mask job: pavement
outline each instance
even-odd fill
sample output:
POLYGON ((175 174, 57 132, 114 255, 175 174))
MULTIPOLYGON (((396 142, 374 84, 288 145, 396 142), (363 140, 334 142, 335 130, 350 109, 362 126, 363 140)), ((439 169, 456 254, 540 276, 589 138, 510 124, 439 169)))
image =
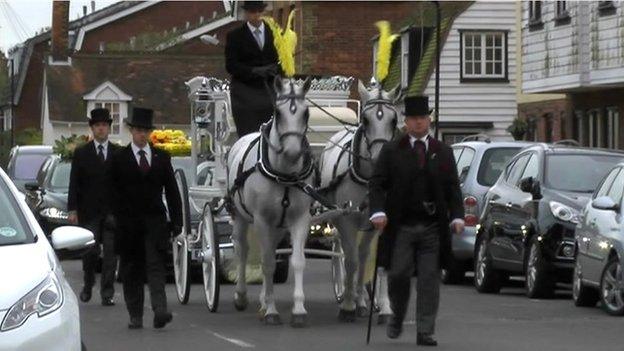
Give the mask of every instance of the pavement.
MULTIPOLYGON (((415 300, 413 295, 409 315, 401 339, 391 340, 385 336, 385 327, 374 325, 371 344, 366 346, 366 319, 359 319, 356 323, 342 324, 337 321, 338 306, 334 299, 331 285, 329 260, 308 260, 304 279, 308 317, 308 328, 294 329, 289 326, 292 289, 292 274, 287 283, 276 286, 276 299, 285 325, 266 326, 259 322, 257 311, 260 285, 249 286, 250 305, 246 312, 237 312, 233 305, 233 285, 222 285, 219 313, 210 313, 206 307, 202 284, 198 282, 192 286, 190 299, 187 305, 178 304, 173 284, 166 286, 169 306, 174 315, 173 322, 160 331, 152 328, 152 315, 147 297, 144 321, 145 328, 141 330, 127 330, 128 319, 123 300, 121 286, 117 283, 115 295, 116 307, 101 307, 96 285, 91 302, 80 306, 83 339, 88 351, 209 350, 238 350, 249 349, 279 351, 413 350, 417 348, 414 315, 415 300)), ((469 278, 461 286, 443 286, 436 336, 439 342, 438 350, 477 350, 481 351, 522 350, 538 351, 545 350, 603 350, 607 351, 624 350, 623 319, 609 316, 598 308, 577 308, 572 304, 570 291, 559 291, 554 299, 534 300, 525 297, 521 281, 514 281, 512 286, 495 295, 478 294, 472 286, 469 278)), ((63 266, 71 286, 77 294, 81 288, 81 265, 79 261, 64 261, 63 266)))

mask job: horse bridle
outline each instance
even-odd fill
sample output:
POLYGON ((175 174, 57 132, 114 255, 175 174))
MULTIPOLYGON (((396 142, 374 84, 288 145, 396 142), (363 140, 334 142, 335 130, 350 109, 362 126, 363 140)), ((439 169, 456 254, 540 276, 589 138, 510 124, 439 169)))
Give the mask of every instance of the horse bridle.
POLYGON ((389 107, 394 113, 395 117, 395 126, 393 130, 392 136, 390 140, 388 140, 381 138, 377 138, 370 141, 365 131, 366 127, 366 123, 362 123, 359 128, 362 128, 363 139, 366 144, 367 150, 370 153, 373 146, 378 143, 385 143, 391 140, 395 137, 396 131, 396 124, 398 121, 398 114, 393 104, 388 100, 379 98, 369 100, 365 103, 361 110, 361 115, 364 116, 366 111, 376 107, 377 109, 375 116, 379 121, 384 117, 383 108, 385 106, 389 107))
POLYGON ((274 150, 278 155, 284 152, 283 140, 288 137, 294 136, 299 138, 304 149, 310 147, 306 141, 306 136, 308 128, 309 110, 306 109, 305 116, 305 123, 306 127, 303 132, 292 131, 281 133, 279 129, 279 121, 282 116, 279 112, 277 107, 290 102, 289 111, 294 115, 297 111, 296 99, 305 99, 305 94, 296 94, 294 91, 294 83, 289 81, 290 89, 290 93, 281 95, 276 98, 274 105, 274 124, 275 130, 278 136, 279 145, 274 145, 271 141, 269 135, 269 129, 267 128, 262 131, 263 137, 266 141, 269 147, 274 150))

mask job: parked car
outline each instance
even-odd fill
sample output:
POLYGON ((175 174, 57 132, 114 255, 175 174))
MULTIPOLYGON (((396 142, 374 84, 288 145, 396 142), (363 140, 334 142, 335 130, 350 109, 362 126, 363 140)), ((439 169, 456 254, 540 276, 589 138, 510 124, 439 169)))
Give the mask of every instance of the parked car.
POLYGON ((534 144, 527 142, 492 142, 487 138, 483 141, 470 141, 458 143, 452 146, 454 154, 461 187, 465 213, 465 230, 459 235, 452 235, 453 260, 449 269, 442 270, 442 281, 446 284, 456 284, 462 282, 466 272, 473 270, 473 261, 476 227, 479 216, 484 207, 484 198, 490 187, 495 183, 508 161, 523 148, 534 144))
POLYGON ((0 296, 0 350, 60 350, 81 350, 80 321, 78 302, 74 293, 65 278, 64 273, 52 247, 57 250, 83 249, 94 243, 93 235, 90 231, 77 227, 58 227, 51 235, 52 246, 50 244, 33 215, 4 171, 0 170, 0 286, 11 288, 2 289, 0 296))
POLYGON ((68 197, 69 181, 71 169, 71 161, 64 160, 58 155, 52 155, 47 157, 38 172, 35 182, 25 184, 26 192, 26 199, 27 203, 33 212, 44 232, 48 237, 58 226, 69 225, 67 207, 68 197))
POLYGON ((510 275, 524 275, 526 280, 526 294, 532 298, 548 297, 552 295, 557 282, 571 282, 574 265, 574 232, 582 208, 587 203, 603 177, 613 166, 624 159, 624 153, 614 151, 557 145, 539 144, 525 149, 510 161, 496 183, 487 193, 484 211, 478 228, 475 252, 475 285, 478 291, 492 293, 498 292, 510 275))
POLYGON ((20 191, 23 193, 25 189, 24 184, 29 183, 36 182, 36 177, 39 170, 45 159, 53 153, 51 146, 15 146, 11 150, 7 167, 7 173, 9 177, 20 191))
POLYGON ((580 216, 580 222, 576 229, 575 243, 576 261, 573 277, 573 299, 576 306, 594 307, 598 301, 606 312, 612 315, 624 315, 624 278, 623 274, 624 246, 624 225, 621 220, 623 204, 622 199, 624 191, 624 163, 620 163, 606 176, 594 194, 592 201, 585 206, 580 216))

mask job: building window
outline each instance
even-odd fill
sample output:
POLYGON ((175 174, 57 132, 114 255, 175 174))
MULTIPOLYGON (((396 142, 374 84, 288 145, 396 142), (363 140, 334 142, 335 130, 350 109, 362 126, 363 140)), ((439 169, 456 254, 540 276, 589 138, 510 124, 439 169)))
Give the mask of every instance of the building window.
POLYGON ((556 1, 555 26, 556 25, 563 25, 568 24, 571 22, 570 17, 567 6, 567 1, 556 1))
POLYGON ((491 79, 507 81, 507 32, 461 32, 461 77, 462 81, 478 80, 491 80, 491 79))
POLYGON ((616 10, 615 5, 613 1, 599 1, 598 4, 598 11, 600 16, 605 16, 612 15, 616 13, 616 10))
POLYGON ((542 15, 542 1, 529 1, 529 29, 539 29, 543 28, 542 15))
POLYGON ((96 108, 104 108, 109 110, 112 119, 111 130, 111 136, 119 136, 120 132, 121 121, 120 114, 120 103, 116 102, 96 102, 95 105, 96 108))

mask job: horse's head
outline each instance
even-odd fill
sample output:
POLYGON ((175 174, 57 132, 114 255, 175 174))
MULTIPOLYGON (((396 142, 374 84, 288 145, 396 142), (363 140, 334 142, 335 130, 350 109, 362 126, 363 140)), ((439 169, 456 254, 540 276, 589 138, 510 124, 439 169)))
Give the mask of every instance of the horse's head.
POLYGON ((360 128, 363 128, 363 140, 366 144, 366 148, 370 158, 374 161, 376 161, 382 146, 393 138, 397 130, 398 114, 395 104, 400 95, 400 86, 389 92, 384 91, 380 85, 376 84, 369 89, 365 87, 361 80, 358 80, 358 88, 362 106, 360 117, 360 128))
POLYGON ((276 95, 275 113, 272 130, 279 139, 279 152, 283 153, 286 160, 293 163, 300 159, 305 147, 307 147, 305 138, 308 126, 309 113, 307 104, 305 102, 305 96, 310 87, 311 82, 309 78, 302 83, 292 78, 286 78, 276 77, 274 81, 274 87, 276 95))

